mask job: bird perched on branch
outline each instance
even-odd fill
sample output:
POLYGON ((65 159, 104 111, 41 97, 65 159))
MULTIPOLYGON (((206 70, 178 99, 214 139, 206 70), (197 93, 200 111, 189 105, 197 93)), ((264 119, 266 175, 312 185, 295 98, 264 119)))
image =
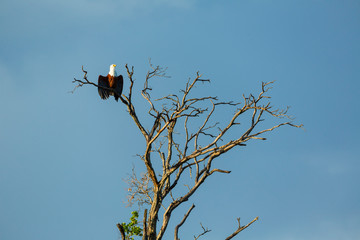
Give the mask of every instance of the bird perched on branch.
POLYGON ((99 75, 98 82, 98 92, 102 100, 103 98, 104 100, 109 98, 109 96, 114 96, 114 97, 117 102, 122 93, 123 87, 123 76, 121 75, 117 76, 116 70, 115 69, 116 65, 112 64, 111 66, 110 64, 110 70, 107 76, 105 76, 99 75))

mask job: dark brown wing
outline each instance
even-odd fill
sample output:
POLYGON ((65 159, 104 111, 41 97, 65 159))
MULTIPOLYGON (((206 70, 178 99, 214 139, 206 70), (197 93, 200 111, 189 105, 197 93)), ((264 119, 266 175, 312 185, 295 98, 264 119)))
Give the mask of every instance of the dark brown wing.
POLYGON ((114 95, 116 101, 118 101, 118 98, 121 96, 123 88, 123 77, 124 76, 120 75, 116 77, 114 77, 115 84, 114 95))
POLYGON ((102 100, 103 99, 108 99, 109 97, 109 91, 105 89, 101 88, 102 87, 109 88, 109 83, 107 75, 106 77, 99 75, 98 82, 98 92, 102 100))

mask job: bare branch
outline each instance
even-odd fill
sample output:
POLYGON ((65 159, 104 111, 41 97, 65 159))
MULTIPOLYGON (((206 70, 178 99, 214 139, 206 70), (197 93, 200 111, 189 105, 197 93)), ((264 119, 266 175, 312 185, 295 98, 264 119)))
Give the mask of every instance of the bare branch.
POLYGON ((152 199, 153 197, 153 189, 151 185, 150 184, 150 178, 148 174, 146 173, 142 173, 140 178, 139 180, 136 174, 135 169, 133 166, 132 173, 125 181, 127 182, 129 186, 128 191, 128 206, 132 206, 134 202, 135 204, 136 202, 139 206, 139 207, 145 204, 146 205, 151 205, 153 201, 152 199))
POLYGON ((217 172, 229 174, 232 172, 230 171, 218 169, 214 169, 210 171, 210 175, 214 173, 215 172, 217 172))
POLYGON ((196 240, 200 238, 202 236, 211 231, 212 230, 207 229, 209 228, 204 228, 202 224, 200 223, 201 226, 203 230, 203 232, 197 236, 194 236, 194 240, 196 240))
POLYGON ((236 236, 239 233, 248 227, 253 223, 259 219, 257 216, 256 218, 251 221, 251 222, 244 226, 241 226, 240 223, 240 218, 237 218, 237 220, 239 225, 237 230, 225 239, 225 240, 229 240, 236 236))
POLYGON ((116 225, 121 235, 122 240, 126 240, 125 233, 123 226, 119 223, 116 225))
POLYGON ((175 227, 174 238, 176 240, 181 240, 178 237, 178 232, 179 228, 183 225, 186 220, 195 206, 194 204, 193 204, 184 216, 181 222, 175 227))
POLYGON ((147 209, 144 210, 143 225, 143 235, 142 240, 148 240, 147 233, 147 209))

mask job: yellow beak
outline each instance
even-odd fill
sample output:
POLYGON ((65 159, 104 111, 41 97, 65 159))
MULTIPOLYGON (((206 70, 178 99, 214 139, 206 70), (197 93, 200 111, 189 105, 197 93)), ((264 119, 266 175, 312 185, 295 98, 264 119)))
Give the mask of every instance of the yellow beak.
POLYGON ((116 67, 116 64, 113 64, 114 67, 116 67))

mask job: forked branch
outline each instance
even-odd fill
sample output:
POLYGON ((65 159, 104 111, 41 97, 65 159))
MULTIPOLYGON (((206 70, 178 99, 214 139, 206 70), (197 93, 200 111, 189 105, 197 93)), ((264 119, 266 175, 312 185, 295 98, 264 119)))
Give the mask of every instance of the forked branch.
POLYGON ((229 240, 236 236, 239 233, 248 227, 253 223, 259 219, 257 216, 256 218, 251 221, 251 222, 244 226, 241 226, 240 222, 240 218, 237 218, 238 224, 238 229, 225 239, 225 240, 229 240))

